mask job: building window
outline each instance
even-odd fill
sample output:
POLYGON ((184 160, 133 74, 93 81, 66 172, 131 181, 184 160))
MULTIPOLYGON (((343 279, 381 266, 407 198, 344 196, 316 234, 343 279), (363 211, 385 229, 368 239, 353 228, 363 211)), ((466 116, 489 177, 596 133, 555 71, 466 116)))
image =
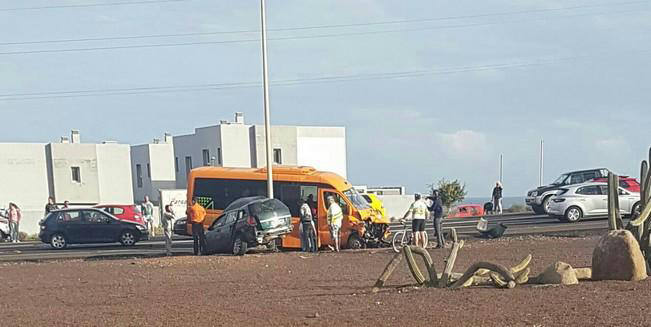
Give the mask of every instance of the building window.
POLYGON ((147 165, 147 175, 150 180, 151 178, 151 167, 149 163, 147 165))
POLYGON ((72 177, 72 181, 74 182, 81 183, 81 176, 80 167, 71 167, 72 177))
POLYGON ((178 157, 175 157, 175 163, 174 161, 175 167, 175 172, 178 173, 179 171, 179 166, 178 157))
POLYGON ((139 188, 143 188, 142 168, 140 164, 136 164, 136 168, 137 186, 139 188))
POLYGON ((210 154, 208 149, 204 149, 202 150, 203 160, 203 166, 209 166, 210 164, 210 154))
POLYGON ((282 164, 282 153, 281 149, 273 149, 273 155, 274 163, 279 165, 282 164))
POLYGON ((217 163, 218 165, 222 165, 222 152, 221 148, 217 148, 217 163))
POLYGON ((190 175, 189 174, 193 167, 192 166, 192 157, 190 156, 186 156, 185 159, 186 175, 190 175))

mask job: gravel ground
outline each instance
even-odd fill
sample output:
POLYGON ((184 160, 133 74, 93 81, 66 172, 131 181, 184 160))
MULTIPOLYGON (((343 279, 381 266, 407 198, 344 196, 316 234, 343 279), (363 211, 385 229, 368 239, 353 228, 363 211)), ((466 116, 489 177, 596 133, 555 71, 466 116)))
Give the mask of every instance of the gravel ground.
MULTIPOLYGON (((408 285, 414 283, 404 262, 388 282, 387 289, 375 294, 371 292, 372 285, 392 256, 392 251, 381 249, 312 255, 295 252, 246 255, 242 257, 216 256, 83 261, 79 260, 37 263, 9 263, 0 265, 2 326, 156 326, 293 325, 422 326, 426 325, 461 326, 588 326, 651 326, 649 315, 640 309, 641 304, 646 309, 651 301, 651 281, 637 282, 584 282, 576 286, 562 287, 519 286, 515 289, 476 288, 459 290, 419 289, 408 285)), ((516 264, 529 253, 533 254, 532 274, 538 274, 557 259, 578 267, 590 267, 592 251, 599 237, 523 237, 486 241, 472 240, 460 251, 455 272, 462 272, 474 262, 481 260, 510 265, 516 264)), ((449 251, 431 249, 431 253, 438 271, 442 271, 443 259, 449 251)))

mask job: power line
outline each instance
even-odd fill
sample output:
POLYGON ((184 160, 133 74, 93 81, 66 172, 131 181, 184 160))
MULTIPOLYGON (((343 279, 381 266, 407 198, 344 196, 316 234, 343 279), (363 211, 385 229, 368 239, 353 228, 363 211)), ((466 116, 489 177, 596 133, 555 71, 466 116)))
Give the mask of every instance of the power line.
MULTIPOLYGON (((171 43, 149 44, 116 46, 92 47, 61 49, 27 50, 0 52, 0 55, 38 54, 47 53, 54 53, 75 52, 96 51, 126 49, 150 48, 163 47, 173 47, 199 45, 228 44, 260 42, 258 38, 253 39, 245 39, 214 41, 204 41, 171 43)), ((346 36, 374 35, 388 33, 411 32, 417 31, 432 30, 451 29, 482 26, 486 26, 544 20, 548 18, 539 18, 535 19, 525 19, 506 21, 452 25, 428 27, 373 31, 354 32, 319 34, 303 36, 296 36, 269 38, 269 41, 327 38, 346 36)), ((597 14, 616 14, 645 11, 651 10, 650 8, 601 13, 597 14)), ((580 14, 559 16, 554 18, 566 18, 596 15, 593 12, 586 14, 580 14)))
MULTIPOLYGON (((433 75, 444 75, 495 70, 501 70, 530 67, 553 64, 561 62, 592 58, 596 56, 572 56, 547 59, 543 58, 527 62, 518 62, 493 64, 473 66, 464 66, 441 69, 404 71, 398 72, 388 72, 364 74, 340 75, 298 79, 272 80, 272 86, 289 86, 373 80, 411 78, 433 75)), ((248 82, 221 83, 169 86, 162 86, 85 90, 60 91, 25 93, 4 94, 0 95, 0 101, 64 98, 99 96, 144 94, 159 93, 171 93, 205 91, 230 89, 259 88, 261 84, 255 80, 248 82)))
MULTIPOLYGON (((356 27, 415 23, 465 19, 526 14, 531 13, 539 13, 582 9, 614 6, 633 5, 637 4, 650 3, 650 0, 644 1, 635 1, 576 6, 526 10, 468 15, 440 17, 417 19, 397 20, 361 23, 307 26, 299 27, 291 27, 270 29, 268 30, 276 32, 335 28, 356 27)), ((8 42, 0 43, 0 45, 21 45, 38 44, 79 42, 140 39, 197 36, 254 33, 258 33, 258 30, 234 30, 232 31, 198 32, 188 33, 159 34, 143 35, 114 36, 110 37, 94 37, 71 39, 41 40, 16 42, 8 42)), ((167 0, 170 1, 188 1, 186 0, 167 0)))
POLYGON ((192 1, 190 0, 143 0, 139 1, 119 2, 98 3, 84 4, 58 5, 43 6, 27 7, 5 8, 0 8, 0 12, 3 11, 19 11, 34 10, 51 9, 74 8, 99 7, 115 6, 126 5, 136 5, 145 4, 162 3, 181 2, 192 1))

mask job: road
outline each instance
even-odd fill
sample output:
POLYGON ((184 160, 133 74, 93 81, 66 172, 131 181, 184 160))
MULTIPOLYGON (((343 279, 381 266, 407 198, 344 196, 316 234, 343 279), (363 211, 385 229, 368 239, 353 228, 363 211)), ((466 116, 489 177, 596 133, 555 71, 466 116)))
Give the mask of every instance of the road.
MULTIPOLYGON (((153 240, 140 242, 132 247, 125 247, 115 244, 72 245, 64 250, 53 250, 49 245, 38 242, 10 243, 0 243, 0 262, 56 260, 61 259, 99 259, 144 256, 159 256, 164 254, 164 242, 158 238, 153 240)), ((506 236, 582 232, 608 229, 608 223, 605 217, 586 219, 574 224, 563 223, 554 218, 541 215, 527 215, 517 214, 500 216, 487 217, 490 226, 503 222, 507 227, 506 236)), ((454 227, 459 235, 466 238, 478 236, 476 229, 479 218, 462 218, 464 219, 444 220, 443 227, 448 228, 454 227)), ((174 255, 192 254, 192 241, 186 237, 174 239, 174 255)), ((391 231, 397 231, 403 229, 402 224, 391 224, 391 231)), ((428 223, 427 228, 431 240, 433 230, 432 225, 428 223)))

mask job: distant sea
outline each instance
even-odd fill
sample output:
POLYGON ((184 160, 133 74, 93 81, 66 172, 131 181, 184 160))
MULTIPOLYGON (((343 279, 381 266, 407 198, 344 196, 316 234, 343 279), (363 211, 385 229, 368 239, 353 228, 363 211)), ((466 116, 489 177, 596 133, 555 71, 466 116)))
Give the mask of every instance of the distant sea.
MULTIPOLYGON (((511 208, 514 204, 525 205, 525 197, 504 197, 502 201, 502 205, 504 209, 511 208)), ((464 200, 459 204, 480 204, 482 205, 487 202, 491 201, 491 197, 469 197, 464 200)))

